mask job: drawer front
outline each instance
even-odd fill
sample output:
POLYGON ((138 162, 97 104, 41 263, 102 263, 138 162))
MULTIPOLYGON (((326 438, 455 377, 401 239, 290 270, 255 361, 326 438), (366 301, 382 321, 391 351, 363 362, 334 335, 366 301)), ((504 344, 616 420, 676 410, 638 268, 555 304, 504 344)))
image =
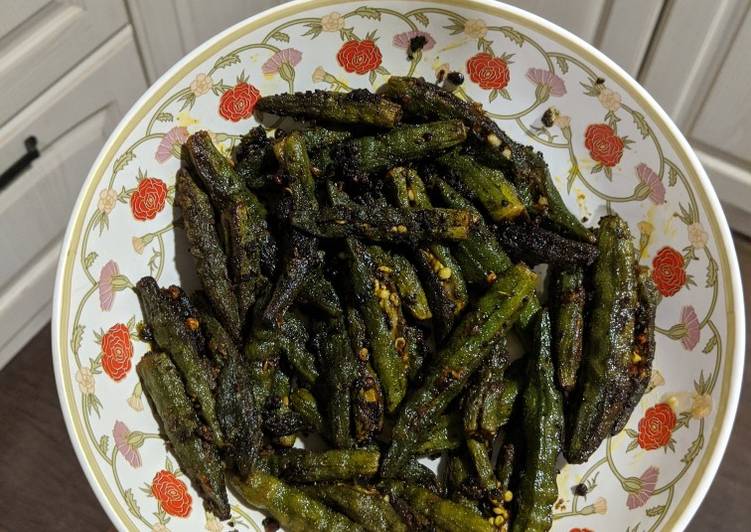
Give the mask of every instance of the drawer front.
POLYGON ((130 28, 126 27, 102 47, 75 68, 0 129, 0 170, 4 170, 23 153, 24 139, 32 135, 38 139, 40 157, 0 193, 0 265, 0 296, 23 274, 34 257, 61 236, 79 189, 97 153, 116 124, 132 103, 147 88, 130 28))
POLYGON ((0 100, 0 125, 23 108, 110 37, 127 24, 127 14, 123 0, 0 0, 0 80, 3 96, 0 100))

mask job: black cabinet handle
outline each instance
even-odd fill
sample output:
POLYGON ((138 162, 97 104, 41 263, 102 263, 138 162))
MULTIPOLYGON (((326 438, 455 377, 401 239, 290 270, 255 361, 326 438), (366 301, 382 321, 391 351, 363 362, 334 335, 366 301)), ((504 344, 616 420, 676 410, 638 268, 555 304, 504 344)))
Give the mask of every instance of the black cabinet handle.
POLYGON ((25 139, 24 144, 26 149, 26 153, 0 175, 0 190, 1 190, 11 183, 16 177, 29 167, 34 159, 38 158, 40 154, 37 148, 37 140, 35 136, 30 136, 25 139))

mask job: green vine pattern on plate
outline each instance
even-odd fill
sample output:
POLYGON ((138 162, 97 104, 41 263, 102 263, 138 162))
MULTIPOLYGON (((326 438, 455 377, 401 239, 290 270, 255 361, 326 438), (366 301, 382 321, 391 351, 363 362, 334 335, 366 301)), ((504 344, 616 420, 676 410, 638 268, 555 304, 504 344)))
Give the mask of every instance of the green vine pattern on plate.
MULTIPOLYGON (((675 267, 663 291, 660 277, 652 274, 665 298, 679 280, 678 290, 696 283, 687 270, 692 261, 707 261, 706 288, 711 288, 711 302, 700 320, 692 307, 684 309, 680 322, 668 328, 657 327, 659 334, 693 348, 706 329, 712 334, 701 351, 716 360, 710 374, 697 376, 690 405, 680 403, 685 398, 668 396, 660 403, 670 406, 674 419, 667 412, 666 437, 661 449, 674 453, 672 433, 678 430, 695 430, 696 436, 681 459, 682 467, 672 479, 658 479, 659 472, 647 470, 641 478, 623 475, 612 451, 619 437, 608 439, 604 457, 594 462, 578 481, 588 486, 588 495, 561 496, 554 519, 581 518, 607 511, 607 500, 600 498, 591 503, 585 498, 597 492, 598 478, 605 467, 621 485, 631 508, 644 508, 644 520, 629 530, 656 530, 668 514, 678 485, 700 453, 706 440, 704 416, 708 415, 721 367, 722 336, 712 318, 718 299, 717 262, 708 246, 696 198, 680 166, 666 156, 653 128, 642 113, 621 101, 621 96, 589 65, 567 53, 546 50, 531 37, 513 26, 493 26, 438 7, 423 7, 402 13, 382 7, 361 6, 346 13, 289 20, 271 29, 259 42, 239 47, 217 58, 209 70, 163 100, 151 115, 143 135, 120 151, 113 164, 106 187, 100 191, 97 206, 85 225, 78 261, 90 286, 78 300, 71 327, 71 344, 81 396, 79 404, 86 433, 101 462, 111 469, 115 486, 129 514, 150 530, 165 530, 171 519, 160 502, 149 516, 139 506, 131 488, 122 485, 118 471, 127 453, 139 455, 141 447, 161 441, 159 434, 128 431, 125 443, 107 434, 97 434, 92 425, 92 416, 100 417, 102 404, 95 391, 95 379, 104 372, 117 381, 132 355, 133 342, 138 342, 135 317, 106 331, 93 332, 94 339, 100 346, 100 355, 83 362, 80 353, 87 327, 81 323, 83 310, 98 293, 101 310, 109 310, 120 292, 133 287, 133 282, 120 273, 116 263, 107 262, 98 278, 91 270, 101 259, 90 247, 91 238, 100 238, 109 230, 110 216, 118 204, 129 204, 134 218, 148 223, 174 198, 174 187, 149 176, 148 169, 139 170, 134 187, 114 190, 117 177, 137 159, 136 150, 144 145, 157 146, 157 160, 179 156, 179 145, 189 134, 180 117, 191 110, 198 99, 210 94, 223 100, 229 93, 242 104, 242 98, 258 96, 243 70, 233 87, 220 74, 230 67, 243 64, 243 54, 251 52, 269 55, 263 74, 281 77, 290 92, 294 91, 296 68, 301 52, 284 46, 290 42, 289 29, 302 31, 300 38, 315 40, 325 33, 338 34, 344 46, 367 46, 374 64, 366 65, 368 79, 372 87, 390 73, 381 63, 376 30, 359 37, 355 30, 359 20, 379 21, 384 17, 395 17, 411 36, 437 26, 468 38, 485 64, 508 69, 514 53, 496 54, 496 49, 514 50, 529 46, 539 54, 548 71, 531 69, 526 76, 535 86, 535 100, 517 112, 500 114, 489 104, 499 95, 509 101, 512 97, 500 80, 488 93, 488 114, 499 121, 514 123, 538 145, 562 152, 570 161, 564 188, 570 193, 577 182, 611 209, 613 205, 649 201, 658 204, 677 186, 689 199, 674 215, 687 229, 690 243, 679 253, 665 254, 675 267), (550 108, 548 121, 528 123, 523 119, 539 115, 561 91, 563 77, 576 68, 588 79, 579 86, 584 95, 597 99, 607 112, 592 133, 590 155, 597 163, 587 177, 576 151, 570 117, 550 108), (637 167, 637 182, 629 194, 614 195, 601 192, 593 180, 599 173, 612 181, 614 164, 633 141, 617 134, 620 123, 630 118, 644 143, 649 141, 658 156, 657 170, 637 167)), ((180 224, 179 220, 133 236, 129 245, 146 260, 145 271, 159 280, 165 270, 165 234, 180 224)), ((338 91, 352 90, 349 80, 317 67, 313 73, 313 82, 338 91)), ((647 219, 639 223, 639 247, 644 258, 655 228, 647 219)), ((237 525, 260 530, 245 509, 233 505, 233 522, 237 525)), ((228 154, 241 136, 213 131, 213 138, 228 154)), ((143 410, 142 388, 137 384, 127 402, 134 411, 143 410)), ((641 430, 627 429, 628 452, 643 444, 641 430)), ((406 65, 404 75, 414 75, 423 59, 423 51, 417 51, 406 65)), ((207 513, 206 528, 220 530, 221 525, 207 513)), ((456 94, 469 101, 473 100, 463 87, 456 94)), ((180 476, 167 457, 166 471, 180 476)), ((227 113, 243 113, 242 107, 233 107, 227 113)), ((148 485, 140 489, 152 497, 152 488, 148 485)), ((651 387, 662 385, 656 375, 651 387)))

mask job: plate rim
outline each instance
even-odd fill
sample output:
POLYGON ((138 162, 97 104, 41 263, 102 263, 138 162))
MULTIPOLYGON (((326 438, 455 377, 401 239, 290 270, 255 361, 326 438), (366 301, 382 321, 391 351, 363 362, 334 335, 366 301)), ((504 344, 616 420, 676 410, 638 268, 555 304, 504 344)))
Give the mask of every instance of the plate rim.
MULTIPOLYGON (((629 74, 603 53, 576 35, 548 20, 517 7, 491 0, 412 0, 421 3, 430 2, 462 7, 520 21, 555 41, 587 57, 600 66, 650 112, 655 123, 675 149, 677 155, 696 177, 696 188, 705 202, 713 232, 719 237, 718 248, 722 250, 721 265, 727 274, 725 307, 728 314, 728 327, 734 334, 728 338, 726 365, 722 377, 723 388, 717 418, 708 438, 706 450, 682 496, 664 527, 684 530, 701 504, 716 474, 728 444, 739 402, 745 355, 745 311, 739 266, 729 227, 715 190, 696 154, 680 130, 653 97, 629 74)), ((66 270, 72 258, 70 246, 82 216, 87 198, 98 183, 97 177, 108 164, 115 150, 129 133, 128 125, 137 126, 135 118, 144 111, 149 101, 173 87, 169 81, 208 52, 240 37, 237 32, 247 33, 273 20, 316 8, 348 3, 353 0, 295 0, 268 9, 238 22, 210 38, 184 56, 156 80, 130 108, 103 145, 84 181, 68 220, 56 271, 53 300, 52 329, 52 356, 57 390, 69 438, 86 477, 99 502, 114 525, 125 530, 127 521, 111 504, 85 455, 77 434, 71 410, 76 405, 69 402, 65 387, 62 351, 68 347, 61 344, 61 320, 66 270)))

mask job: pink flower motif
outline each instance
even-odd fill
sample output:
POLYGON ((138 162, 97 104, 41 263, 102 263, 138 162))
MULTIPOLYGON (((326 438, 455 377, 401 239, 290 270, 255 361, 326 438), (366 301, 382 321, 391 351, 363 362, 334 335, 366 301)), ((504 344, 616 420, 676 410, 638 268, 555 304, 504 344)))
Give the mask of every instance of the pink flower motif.
POLYGON ((411 40, 416 37, 422 37, 425 39, 425 43, 421 48, 421 50, 426 51, 432 49, 436 43, 433 37, 429 33, 415 30, 413 31, 406 32, 395 35, 393 39, 393 45, 399 48, 409 49, 411 40))
POLYGON ((685 326, 686 330, 685 336, 681 337, 681 342, 685 350, 693 350, 699 341, 700 337, 700 324, 693 306, 689 305, 682 308, 681 315, 681 323, 685 326))
POLYGON ((155 158, 159 163, 163 163, 173 156, 178 159, 180 158, 181 145, 188 140, 189 133, 186 127, 174 127, 168 131, 162 139, 156 151, 155 158))
POLYGON ((113 285, 113 278, 119 274, 118 264, 111 260, 102 267, 99 278, 99 283, 98 287, 99 291, 100 309, 104 311, 109 311, 112 307, 115 297, 116 289, 113 285))
POLYGON ((549 90, 549 95, 560 97, 566 94, 565 84, 563 80, 550 71, 537 68, 530 68, 525 75, 527 79, 534 84, 541 86, 546 86, 549 90))
POLYGON ((301 61, 302 53, 294 48, 287 48, 279 51, 272 55, 262 66, 262 72, 266 75, 270 75, 278 73, 282 65, 286 63, 293 67, 297 65, 301 61))
POLYGON ((641 163, 636 166, 636 174, 640 181, 649 188, 649 193, 648 197, 657 205, 665 203, 665 188, 658 175, 644 163, 641 163))
POLYGON ((137 468, 142 465, 142 460, 138 448, 143 442, 143 434, 137 431, 131 432, 125 424, 120 421, 116 421, 112 432, 115 444, 115 446, 125 459, 132 467, 137 468))
POLYGON ((629 492, 626 503, 631 510, 644 506, 653 493, 658 479, 659 469, 654 466, 649 466, 638 479, 633 478, 628 480, 633 480, 638 487, 637 490, 629 492))

